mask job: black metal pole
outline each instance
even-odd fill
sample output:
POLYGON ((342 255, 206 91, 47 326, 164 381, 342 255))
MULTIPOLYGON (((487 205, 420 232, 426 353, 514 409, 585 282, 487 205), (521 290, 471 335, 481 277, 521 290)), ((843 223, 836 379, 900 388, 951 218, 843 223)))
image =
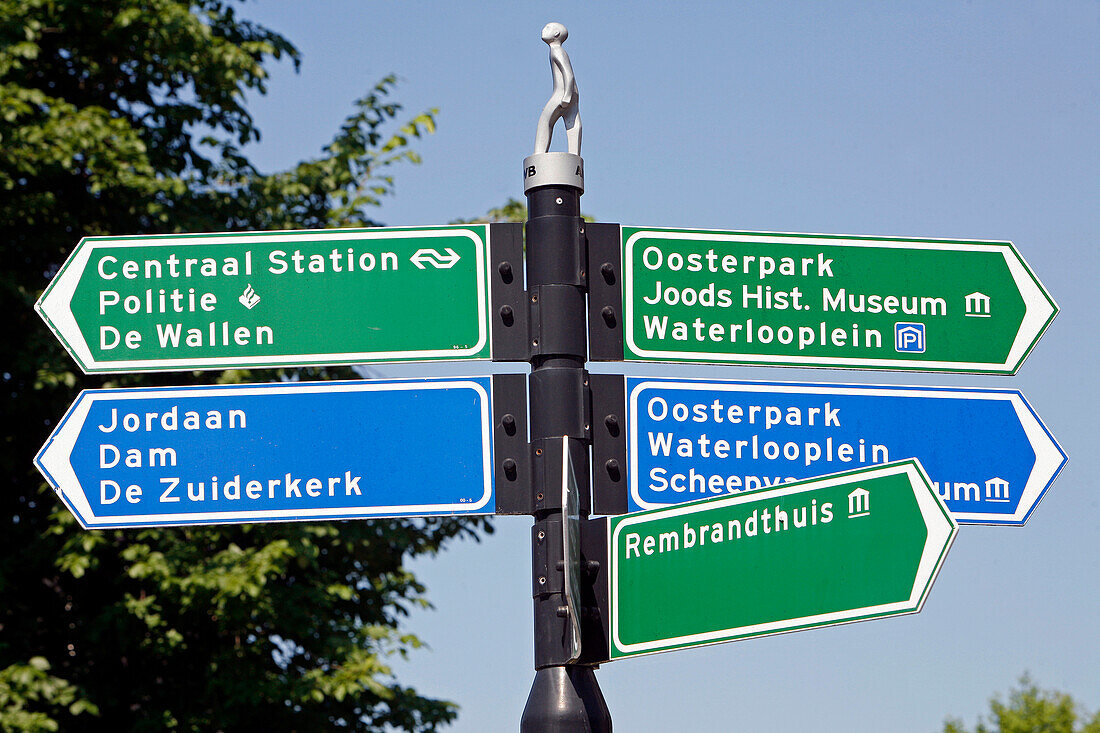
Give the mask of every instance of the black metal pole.
POLYGON ((521 733, 611 733, 611 717, 595 677, 594 667, 575 664, 570 624, 581 620, 570 619, 562 576, 565 560, 562 544, 562 451, 575 440, 583 450, 571 453, 581 494, 581 517, 587 517, 590 510, 587 447, 590 443, 589 379, 584 367, 587 359, 586 297, 587 289, 585 223, 580 215, 580 197, 584 187, 581 156, 567 153, 539 153, 525 160, 525 191, 529 205, 526 229, 526 270, 530 315, 529 325, 532 369, 529 379, 534 519, 532 543, 535 678, 521 721, 521 733))

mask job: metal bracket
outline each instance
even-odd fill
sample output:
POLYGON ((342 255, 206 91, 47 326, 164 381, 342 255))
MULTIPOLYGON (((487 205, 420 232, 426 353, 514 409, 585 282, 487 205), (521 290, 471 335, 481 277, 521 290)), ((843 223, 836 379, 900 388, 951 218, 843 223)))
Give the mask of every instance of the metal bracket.
POLYGON ((579 207, 578 194, 574 191, 562 188, 548 188, 532 192, 532 210, 546 213, 528 220, 525 226, 527 241, 536 243, 551 242, 561 243, 558 247, 531 247, 527 253, 527 273, 539 273, 540 280, 528 283, 529 286, 547 284, 585 286, 587 281, 585 235, 588 225, 580 216, 557 215, 558 211, 574 210, 579 207))
POLYGON ((493 449, 495 474, 496 514, 531 514, 532 476, 528 438, 527 377, 522 374, 500 374, 492 377, 494 427, 493 432, 493 449))
MULTIPOLYGON (((562 474, 562 441, 560 436, 533 440, 531 444, 531 455, 533 494, 530 514, 537 516, 548 511, 562 511, 560 486, 564 478, 562 474)), ((587 444, 578 440, 570 441, 571 458, 577 477, 589 475, 589 458, 587 444)), ((591 502, 587 491, 582 491, 580 496, 582 512, 586 515, 591 512, 591 502)))
POLYGON ((539 285, 531 288, 529 293, 530 313, 530 351, 531 355, 546 356, 584 353, 586 343, 584 329, 576 329, 575 324, 584 322, 585 312, 584 291, 572 285, 539 285), (540 313, 555 314, 552 318, 541 317, 540 313))
POLYGON ((624 357, 623 338, 623 295, 621 249, 621 228, 619 224, 603 223, 588 223, 586 228, 588 241, 589 303, 589 358, 593 361, 622 361, 624 357))
POLYGON ((596 666, 609 660, 609 575, 607 525, 607 519, 589 519, 581 521, 581 560, 584 571, 582 586, 582 613, 583 614, 581 656, 577 664, 589 666, 596 666))
MULTIPOLYGON (((560 511, 536 521, 532 530, 532 595, 538 612, 535 618, 536 652, 536 668, 575 664, 582 654, 585 619, 598 615, 594 592, 589 586, 593 579, 590 569, 602 567, 599 561, 585 559, 583 540, 586 510, 580 504, 578 473, 588 465, 577 465, 577 458, 587 458, 587 446, 579 440, 564 438, 547 440, 560 446, 555 455, 549 458, 544 463, 556 463, 559 467, 555 476, 557 500, 554 504, 561 507, 560 511)), ((601 645, 597 642, 596 656, 600 655, 601 645)), ((555 487, 547 487, 547 493, 555 487)))
POLYGON ((538 521, 532 526, 532 597, 550 594, 561 594, 564 589, 564 579, 563 567, 559 567, 561 560, 564 556, 562 529, 562 521, 560 517, 538 521))
POLYGON ((628 513, 628 471, 626 431, 625 376, 593 373, 589 378, 590 384, 592 425, 593 513, 601 515, 615 515, 628 513))
POLYGON ((490 253, 490 295, 492 347, 492 357, 494 361, 525 361, 529 360, 528 337, 528 311, 524 280, 523 225, 519 223, 491 223, 489 227, 490 253))
POLYGON ((569 619, 561 616, 558 611, 564 604, 564 553, 562 541, 562 519, 558 518, 537 521, 532 528, 532 593, 536 610, 534 615, 535 655, 535 668, 564 665, 571 661, 571 632, 569 619))
POLYGON ((589 374, 584 370, 567 367, 548 367, 532 371, 529 380, 532 404, 546 406, 540 414, 532 414, 531 435, 537 437, 555 437, 566 436, 580 440, 589 440, 590 434, 591 417, 588 392, 589 374))

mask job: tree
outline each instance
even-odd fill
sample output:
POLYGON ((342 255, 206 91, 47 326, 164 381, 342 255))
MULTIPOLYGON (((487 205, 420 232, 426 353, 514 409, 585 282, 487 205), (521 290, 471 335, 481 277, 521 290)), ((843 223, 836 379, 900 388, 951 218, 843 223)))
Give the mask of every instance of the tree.
POLYGON ((527 209, 526 204, 510 196, 502 206, 490 209, 484 216, 471 219, 456 219, 450 223, 456 224, 487 223, 509 222, 522 223, 527 220, 527 209))
MULTIPOLYGON (((979 719, 974 733, 1100 733, 1100 711, 1090 717, 1080 709, 1079 705, 1067 694, 1051 690, 1042 690, 1025 674, 1019 681, 1017 688, 1011 691, 1007 703, 994 696, 990 702, 991 717, 989 722, 979 719)), ((961 720, 950 719, 945 722, 944 733, 967 733, 961 720)))
POLYGON ((372 225, 367 209, 394 191, 393 165, 418 161, 411 144, 434 129, 434 110, 399 122, 400 105, 390 100, 396 81, 387 76, 364 96, 321 155, 284 172, 262 174, 242 150, 260 136, 245 104, 245 92, 265 93, 268 64, 286 59, 297 68, 300 54, 284 36, 239 17, 230 0, 0 0, 0 240, 5 261, 0 271, 0 305, 4 309, 1 412, 8 426, 0 456, 0 728, 16 730, 379 730, 429 731, 455 718, 456 707, 400 685, 387 666, 388 657, 407 654, 421 644, 399 626, 410 607, 427 605, 424 587, 403 567, 405 558, 441 550, 448 542, 492 530, 485 520, 433 519, 83 532, 30 465, 32 457, 81 387, 351 376, 347 369, 96 377, 82 377, 31 309, 46 283, 81 236, 94 235, 372 225))

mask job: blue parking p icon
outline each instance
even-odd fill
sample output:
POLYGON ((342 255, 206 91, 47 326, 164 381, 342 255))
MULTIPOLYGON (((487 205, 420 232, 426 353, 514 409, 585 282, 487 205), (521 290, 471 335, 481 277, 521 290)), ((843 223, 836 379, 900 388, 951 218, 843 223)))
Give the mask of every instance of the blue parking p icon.
POLYGON ((897 352, 920 353, 925 352, 925 324, 915 323, 897 322, 895 326, 895 348, 897 352))

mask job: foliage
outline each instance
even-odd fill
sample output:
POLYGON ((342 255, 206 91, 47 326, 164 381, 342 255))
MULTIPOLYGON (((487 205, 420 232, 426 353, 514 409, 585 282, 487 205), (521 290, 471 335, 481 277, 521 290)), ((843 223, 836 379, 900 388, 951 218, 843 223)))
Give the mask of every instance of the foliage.
POLYGON ((41 657, 33 657, 25 664, 14 664, 0 671, 0 730, 33 733, 59 730, 58 723, 45 712, 28 710, 27 706, 42 703, 49 707, 67 706, 69 714, 76 715, 86 712, 94 714, 98 712, 94 705, 79 697, 77 690, 66 681, 48 674, 50 666, 47 660, 41 657))
POLYGON ((31 467, 31 459, 80 388, 350 376, 349 370, 83 377, 31 309, 34 302, 80 236, 92 235, 371 225, 367 209, 394 191, 393 166, 418 160, 410 145, 434 129, 434 110, 400 121, 401 107, 390 99, 396 83, 390 75, 371 88, 319 156, 284 172, 260 173, 243 150, 260 136, 247 109, 246 94, 265 93, 270 63, 285 59, 298 66, 299 54, 287 38, 238 16, 235 3, 224 0, 0 0, 0 233, 5 265, 0 271, 0 306, 3 310, 0 412, 8 425, 0 455, 0 727, 16 730, 380 730, 430 731, 454 718, 455 707, 398 684, 386 661, 417 649, 421 643, 399 627, 410 608, 427 605, 424 587, 403 567, 407 558, 441 550, 448 542, 491 529, 484 521, 443 519, 86 532, 81 529, 31 467))
POLYGON ((526 204, 510 196, 502 206, 491 209, 484 216, 470 219, 458 219, 451 222, 453 224, 490 223, 513 222, 524 223, 527 219, 527 211, 526 204))
MULTIPOLYGON (((1004 702, 995 696, 990 702, 991 713, 989 722, 979 719, 974 733, 1100 733, 1100 711, 1089 718, 1070 695, 1052 690, 1042 690, 1026 675, 1019 680, 1018 687, 1010 692, 1008 701, 1004 702)), ((950 719, 945 722, 944 733, 967 733, 961 720, 950 719)))

